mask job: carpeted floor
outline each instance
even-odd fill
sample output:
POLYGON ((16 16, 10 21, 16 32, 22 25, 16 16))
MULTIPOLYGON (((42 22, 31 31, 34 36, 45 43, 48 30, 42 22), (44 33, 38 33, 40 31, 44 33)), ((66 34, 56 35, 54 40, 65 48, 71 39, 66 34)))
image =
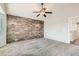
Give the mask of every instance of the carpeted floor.
POLYGON ((39 38, 37 39, 27 40, 13 43, 9 44, 8 44, 5 46, 1 48, 0 49, 0 55, 3 56, 78 56, 79 54, 79 46, 74 45, 70 44, 63 43, 58 41, 51 40, 49 39, 39 38))

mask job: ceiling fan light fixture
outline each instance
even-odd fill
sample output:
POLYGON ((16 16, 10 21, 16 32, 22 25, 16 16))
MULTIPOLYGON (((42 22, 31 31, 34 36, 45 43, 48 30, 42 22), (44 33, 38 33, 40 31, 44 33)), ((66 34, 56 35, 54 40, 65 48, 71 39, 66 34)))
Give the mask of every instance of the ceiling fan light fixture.
POLYGON ((44 12, 40 12, 40 15, 44 15, 46 13, 44 12))
POLYGON ((47 17, 46 14, 51 14, 53 13, 45 10, 47 9, 43 7, 44 3, 41 3, 41 10, 39 11, 35 11, 32 13, 38 13, 36 17, 37 17, 41 15, 44 15, 42 16, 47 17))

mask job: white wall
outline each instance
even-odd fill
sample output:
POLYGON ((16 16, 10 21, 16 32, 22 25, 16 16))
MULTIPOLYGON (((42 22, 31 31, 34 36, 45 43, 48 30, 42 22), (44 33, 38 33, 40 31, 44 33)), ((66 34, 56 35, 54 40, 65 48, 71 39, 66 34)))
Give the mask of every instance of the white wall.
POLYGON ((10 14, 18 16, 20 16, 28 18, 35 18, 36 20, 36 14, 35 14, 32 12, 37 10, 38 11, 39 10, 38 6, 40 6, 40 4, 28 3, 11 3, 13 4, 9 3, 11 4, 7 4, 7 13, 10 14))
POLYGON ((35 15, 37 14, 33 14, 33 11, 41 9, 40 8, 40 4, 35 4, 31 3, 25 4, 21 3, 23 4, 12 4, 14 3, 6 5, 8 6, 7 13, 10 14, 20 16, 31 18, 35 19, 44 20, 45 21, 44 24, 45 22, 44 29, 44 37, 47 38, 55 40, 60 41, 67 43, 71 42, 70 41, 68 27, 68 18, 70 17, 79 16, 79 4, 45 4, 45 6, 49 11, 53 11, 53 14, 49 15, 47 15, 47 18, 41 17, 36 18, 35 15))
POLYGON ((71 42, 70 41, 68 38, 68 26, 67 19, 65 17, 61 16, 53 16, 53 18, 50 18, 45 21, 45 24, 44 29, 45 27, 44 33, 44 37, 47 38, 59 41, 67 43, 71 42))
POLYGON ((7 3, 0 3, 1 6, 5 13, 6 13, 6 7, 7 3))

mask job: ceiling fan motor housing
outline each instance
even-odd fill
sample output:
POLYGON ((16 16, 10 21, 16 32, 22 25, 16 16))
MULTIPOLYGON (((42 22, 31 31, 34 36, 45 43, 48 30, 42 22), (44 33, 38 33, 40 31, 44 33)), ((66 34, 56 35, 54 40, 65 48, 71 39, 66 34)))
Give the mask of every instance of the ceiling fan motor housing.
POLYGON ((41 3, 41 5, 44 5, 44 3, 41 3))

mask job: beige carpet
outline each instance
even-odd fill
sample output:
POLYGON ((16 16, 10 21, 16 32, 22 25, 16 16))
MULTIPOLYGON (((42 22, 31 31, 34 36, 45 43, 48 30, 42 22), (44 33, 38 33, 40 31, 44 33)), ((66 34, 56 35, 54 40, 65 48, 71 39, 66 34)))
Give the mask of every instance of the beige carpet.
POLYGON ((0 55, 5 56, 78 56, 79 54, 79 46, 74 45, 70 44, 68 44, 56 41, 48 39, 40 38, 39 39, 35 39, 22 41, 9 44, 8 44, 5 46, 1 48, 0 49, 0 55))

